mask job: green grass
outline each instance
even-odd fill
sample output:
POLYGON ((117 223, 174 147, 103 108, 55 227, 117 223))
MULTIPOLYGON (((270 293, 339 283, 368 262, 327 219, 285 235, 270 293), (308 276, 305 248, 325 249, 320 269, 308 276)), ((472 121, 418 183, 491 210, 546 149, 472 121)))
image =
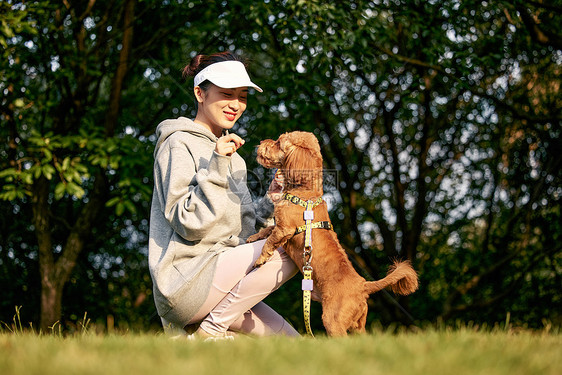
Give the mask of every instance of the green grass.
POLYGON ((228 375, 247 374, 295 374, 312 375, 343 374, 347 375, 370 374, 427 374, 431 375, 494 374, 516 375, 525 374, 562 375, 562 334, 526 331, 518 332, 480 332, 468 329, 448 330, 444 329, 398 334, 375 332, 367 335, 336 339, 324 337, 294 339, 279 337, 257 339, 241 337, 232 342, 203 342, 173 341, 160 334, 99 335, 88 333, 64 337, 52 334, 46 335, 18 332, 0 332, 0 375, 21 374, 102 374, 106 375, 171 374, 223 374, 228 375))

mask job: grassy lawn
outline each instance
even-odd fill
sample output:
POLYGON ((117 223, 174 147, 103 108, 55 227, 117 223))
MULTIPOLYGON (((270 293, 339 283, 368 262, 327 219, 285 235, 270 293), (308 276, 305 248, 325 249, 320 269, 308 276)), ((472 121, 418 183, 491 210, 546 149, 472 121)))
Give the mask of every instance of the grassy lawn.
POLYGON ((291 339, 280 337, 256 339, 242 336, 231 342, 203 342, 173 341, 160 334, 131 334, 113 335, 79 334, 64 338, 52 335, 40 336, 28 333, 0 333, 0 375, 20 374, 82 374, 127 375, 150 374, 158 375, 173 374, 223 374, 228 375, 247 374, 295 374, 312 375, 343 374, 347 375, 370 374, 422 374, 426 375, 499 374, 512 375, 525 374, 562 375, 562 335, 558 333, 524 332, 481 332, 460 329, 456 330, 430 330, 417 333, 393 333, 375 332, 367 335, 338 339, 324 337, 291 339))

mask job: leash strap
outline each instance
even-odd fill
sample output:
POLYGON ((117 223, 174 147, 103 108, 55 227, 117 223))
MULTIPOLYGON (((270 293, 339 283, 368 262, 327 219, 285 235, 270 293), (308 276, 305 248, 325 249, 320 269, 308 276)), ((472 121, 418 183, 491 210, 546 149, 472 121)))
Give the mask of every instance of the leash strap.
POLYGON ((303 218, 305 221, 305 237, 303 255, 304 264, 303 271, 304 278, 302 282, 303 296, 303 311, 306 330, 310 336, 314 337, 311 329, 310 322, 311 292, 313 290, 312 269, 311 263, 312 255, 312 246, 311 242, 312 226, 312 221, 314 218, 314 212, 312 211, 314 203, 310 200, 306 202, 303 218))
POLYGON ((303 271, 304 275, 304 279, 302 280, 303 298, 303 312, 306 331, 310 336, 314 337, 311 327, 310 319, 311 305, 311 292, 313 289, 312 273, 312 269, 303 271))

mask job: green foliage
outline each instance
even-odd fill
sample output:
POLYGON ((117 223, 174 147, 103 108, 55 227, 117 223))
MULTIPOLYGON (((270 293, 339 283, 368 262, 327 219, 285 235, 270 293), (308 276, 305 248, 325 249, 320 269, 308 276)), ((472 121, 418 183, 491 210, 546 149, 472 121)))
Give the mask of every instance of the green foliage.
POLYGON ((109 207, 115 206, 116 212, 121 215, 126 207, 132 214, 136 213, 135 203, 141 200, 150 200, 151 188, 129 171, 136 171, 140 168, 144 168, 149 161, 140 157, 145 150, 144 146, 136 139, 129 136, 108 138, 92 137, 85 133, 67 136, 56 135, 50 132, 43 136, 33 131, 28 139, 22 139, 25 145, 19 153, 20 157, 17 161, 17 166, 4 169, 0 174, 0 178, 4 179, 3 189, 0 193, 0 199, 12 201, 32 195, 32 186, 37 179, 44 178, 54 182, 54 199, 60 200, 66 197, 79 200, 85 197, 86 192, 85 188, 91 183, 91 177, 99 167, 111 173, 117 170, 124 170, 122 179, 116 182, 117 196, 111 199, 105 204, 109 207))

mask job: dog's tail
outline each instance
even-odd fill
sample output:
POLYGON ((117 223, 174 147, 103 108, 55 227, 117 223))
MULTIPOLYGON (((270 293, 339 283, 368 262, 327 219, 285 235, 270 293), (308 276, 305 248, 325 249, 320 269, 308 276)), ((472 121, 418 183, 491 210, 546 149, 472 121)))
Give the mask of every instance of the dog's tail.
POLYGON ((365 291, 369 294, 377 292, 384 288, 390 286, 395 294, 407 295, 416 291, 418 287, 418 276, 416 272, 412 267, 410 261, 395 261, 391 266, 386 277, 377 281, 365 282, 365 291))

